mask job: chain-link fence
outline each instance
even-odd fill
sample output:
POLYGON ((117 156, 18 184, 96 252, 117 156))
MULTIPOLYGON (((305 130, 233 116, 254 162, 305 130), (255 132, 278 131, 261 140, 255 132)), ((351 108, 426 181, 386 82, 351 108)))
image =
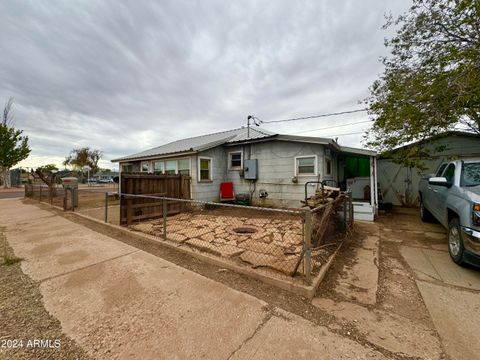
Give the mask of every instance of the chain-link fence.
POLYGON ((119 197, 115 187, 106 185, 82 187, 72 190, 65 190, 62 186, 58 185, 50 187, 46 185, 34 184, 25 184, 25 197, 30 198, 72 211, 77 212, 104 222, 106 218, 110 223, 119 225, 119 197))
MULTIPOLYGON (((206 253, 236 265, 246 267, 279 278, 294 278, 307 285, 326 263, 341 242, 346 232, 353 225, 353 209, 351 195, 343 192, 334 200, 313 209, 277 209, 198 201, 147 195, 120 194, 99 189, 78 189, 78 205, 74 211, 101 221, 125 226, 134 231, 149 235, 159 241, 165 241, 179 247, 186 247, 196 252, 206 253)), ((35 186, 25 190, 31 197, 60 206, 72 195, 60 188, 56 189, 55 196, 51 196, 48 187, 35 186)))

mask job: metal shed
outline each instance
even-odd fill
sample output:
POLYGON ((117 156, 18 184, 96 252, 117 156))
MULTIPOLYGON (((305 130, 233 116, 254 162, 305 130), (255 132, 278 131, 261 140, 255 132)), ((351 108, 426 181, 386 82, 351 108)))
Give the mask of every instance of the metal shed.
POLYGON ((419 142, 407 145, 396 150, 404 149, 414 145, 420 145, 423 155, 418 157, 424 165, 425 169, 420 169, 417 167, 407 167, 399 163, 395 162, 395 150, 390 156, 380 155, 378 161, 378 174, 379 190, 384 202, 388 202, 398 206, 405 206, 410 207, 419 205, 418 188, 418 184, 422 176, 435 173, 441 163, 447 160, 480 156, 480 135, 466 132, 454 131, 449 131, 419 142))

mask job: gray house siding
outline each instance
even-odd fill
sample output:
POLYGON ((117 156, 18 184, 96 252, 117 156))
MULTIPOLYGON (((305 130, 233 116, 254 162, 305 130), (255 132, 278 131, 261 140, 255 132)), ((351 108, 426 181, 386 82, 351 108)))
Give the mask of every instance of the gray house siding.
POLYGON ((418 184, 423 174, 434 174, 442 162, 450 159, 459 158, 477 157, 480 156, 480 138, 468 136, 461 136, 455 135, 436 140, 425 144, 425 149, 435 154, 429 159, 421 160, 426 167, 426 170, 421 170, 417 168, 408 168, 394 162, 390 159, 380 159, 377 161, 378 165, 378 179, 382 195, 385 202, 389 202, 395 205, 414 206, 419 206, 418 184), (443 145, 447 146, 445 150, 435 152, 435 149, 443 145))
POLYGON ((226 178, 227 159, 225 150, 221 147, 215 147, 215 148, 200 152, 200 153, 192 158, 196 159, 192 163, 192 195, 193 199, 203 201, 219 201, 219 195, 220 183, 225 182, 226 178), (212 159, 211 165, 212 167, 212 182, 203 182, 199 181, 198 172, 198 159, 202 157, 207 157, 212 159))
MULTIPOLYGON (((301 206, 300 200, 304 198, 304 184, 308 181, 315 181, 319 179, 324 179, 325 167, 325 153, 323 145, 283 141, 267 141, 269 142, 256 143, 242 147, 226 147, 227 161, 228 163, 228 153, 235 151, 243 151, 244 155, 244 159, 258 159, 258 180, 254 185, 250 180, 245 180, 240 175, 240 171, 236 170, 227 170, 227 181, 233 181, 236 193, 246 192, 247 193, 252 193, 252 200, 254 204, 264 206, 299 207, 301 206), (295 169, 296 165, 295 158, 299 156, 315 155, 317 158, 317 176, 297 176, 298 183, 294 183, 292 179, 295 175, 295 169), (259 195, 260 190, 266 190, 268 194, 268 198, 260 198, 259 195)), ((336 177, 336 164, 335 157, 332 155, 332 168, 333 172, 331 178, 336 177)), ((315 185, 309 187, 309 194, 313 193, 315 185)))
MULTIPOLYGON (((301 207, 300 201, 304 198, 305 185, 306 181, 328 180, 337 179, 337 158, 335 152, 327 156, 331 159, 332 176, 325 176, 325 161, 326 153, 324 145, 283 141, 268 141, 254 144, 235 146, 218 146, 198 153, 190 157, 191 194, 193 199, 204 201, 219 201, 219 191, 221 182, 233 182, 236 194, 244 193, 251 195, 253 204, 263 206, 290 207, 301 207), (229 156, 230 152, 242 152, 242 160, 249 159, 258 159, 258 178, 256 182, 244 179, 242 169, 229 169, 229 156), (297 183, 291 181, 295 177, 296 167, 296 157, 315 155, 317 159, 316 165, 317 175, 313 176, 297 175, 297 183), (198 164, 201 157, 211 158, 212 181, 199 181, 198 164), (264 190, 268 193, 268 197, 264 198, 259 197, 260 190, 264 190)), ((135 171, 140 171, 142 161, 129 161, 135 171)), ((160 159, 164 161, 185 158, 185 157, 173 157, 154 159, 148 159, 149 163, 160 159)), ((315 190, 316 184, 308 186, 308 194, 311 195, 315 190)))

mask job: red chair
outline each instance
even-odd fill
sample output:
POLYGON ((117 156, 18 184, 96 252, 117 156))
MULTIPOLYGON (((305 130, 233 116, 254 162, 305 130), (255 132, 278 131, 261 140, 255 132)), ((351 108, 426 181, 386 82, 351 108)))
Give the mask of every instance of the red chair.
POLYGON ((223 202, 233 201, 235 200, 235 196, 232 182, 225 182, 220 184, 220 201, 223 202))

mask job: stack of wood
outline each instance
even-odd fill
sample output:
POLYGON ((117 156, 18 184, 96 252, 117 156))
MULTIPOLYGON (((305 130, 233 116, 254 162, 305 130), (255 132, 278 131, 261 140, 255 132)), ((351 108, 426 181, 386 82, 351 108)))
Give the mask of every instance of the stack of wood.
POLYGON ((340 194, 340 188, 333 187, 327 186, 323 186, 322 188, 318 188, 313 196, 309 197, 306 201, 304 200, 301 201, 303 204, 313 209, 321 205, 334 201, 340 194))

